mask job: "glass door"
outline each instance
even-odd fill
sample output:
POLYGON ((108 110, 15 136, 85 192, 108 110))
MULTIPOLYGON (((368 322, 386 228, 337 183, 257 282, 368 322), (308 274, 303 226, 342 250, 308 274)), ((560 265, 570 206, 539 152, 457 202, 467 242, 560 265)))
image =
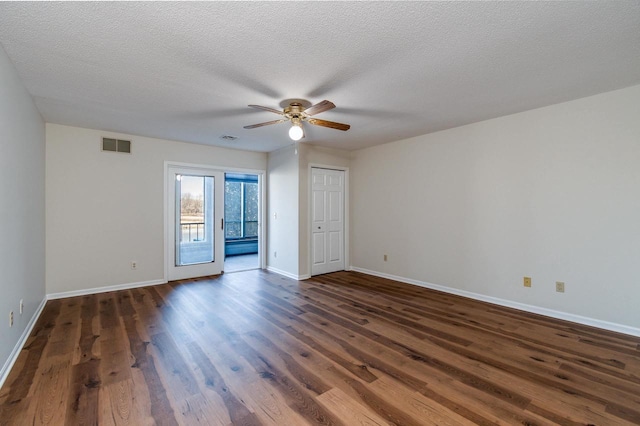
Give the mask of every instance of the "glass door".
POLYGON ((224 177, 223 173, 212 170, 184 167, 169 166, 167 175, 168 247, 167 259, 168 263, 168 280, 174 280, 222 273, 224 260, 224 177))

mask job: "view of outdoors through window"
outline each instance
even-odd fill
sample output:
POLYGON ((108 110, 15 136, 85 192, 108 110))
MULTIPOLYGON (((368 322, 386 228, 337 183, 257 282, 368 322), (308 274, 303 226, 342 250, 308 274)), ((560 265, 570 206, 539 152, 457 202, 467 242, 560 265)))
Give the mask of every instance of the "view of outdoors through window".
POLYGON ((235 180, 225 181, 225 239, 257 238, 258 234, 258 182, 235 180))
POLYGON ((180 207, 181 211, 180 226, 181 226, 182 242, 192 242, 203 241, 205 238, 204 199, 204 177, 200 176, 181 176, 181 202, 180 207))

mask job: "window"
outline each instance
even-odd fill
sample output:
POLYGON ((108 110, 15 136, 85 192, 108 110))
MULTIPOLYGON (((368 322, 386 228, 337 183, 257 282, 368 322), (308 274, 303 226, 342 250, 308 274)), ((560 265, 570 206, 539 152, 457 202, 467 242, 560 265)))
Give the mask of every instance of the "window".
POLYGON ((238 239, 250 239, 258 237, 258 198, 259 194, 258 187, 258 179, 257 175, 234 174, 227 173, 225 179, 225 239, 229 240, 238 239))

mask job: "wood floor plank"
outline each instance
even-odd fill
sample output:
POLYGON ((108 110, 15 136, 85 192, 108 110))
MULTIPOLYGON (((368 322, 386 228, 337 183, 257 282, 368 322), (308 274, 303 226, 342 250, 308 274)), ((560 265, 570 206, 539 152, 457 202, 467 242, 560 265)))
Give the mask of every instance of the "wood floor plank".
POLYGON ((100 347, 100 357, 102 360, 100 364, 100 375, 102 382, 105 386, 125 380, 130 379, 129 353, 128 343, 122 327, 115 328, 103 329, 98 340, 100 347))
POLYGON ((154 351, 163 368, 159 369, 161 376, 163 376, 167 384, 166 387, 171 389, 171 394, 179 401, 200 393, 196 381, 180 351, 171 337, 165 333, 159 333, 151 336, 151 339, 154 351))
POLYGON ((259 425, 260 421, 231 391, 218 371, 209 358, 202 349, 196 342, 191 342, 187 347, 203 376, 205 386, 215 391, 222 399, 226 408, 229 419, 233 424, 259 425))
POLYGON ((384 419, 368 410, 338 388, 334 388, 318 397, 318 400, 330 411, 338 417, 344 420, 346 424, 351 425, 376 426, 384 426, 389 424, 384 419))
POLYGON ((123 321, 128 336, 133 362, 130 368, 135 368, 140 370, 144 377, 144 381, 148 389, 150 410, 151 416, 157 421, 165 425, 177 425, 173 409, 167 397, 167 392, 158 374, 154 358, 147 353, 147 346, 150 342, 141 339, 137 329, 136 321, 133 316, 124 316, 123 321))
POLYGON ((70 361, 65 361, 58 364, 50 365, 43 372, 38 384, 38 392, 31 399, 26 417, 34 419, 34 423, 42 425, 49 425, 64 424, 67 408, 66 393, 70 384, 68 378, 70 361))
POLYGON ((179 424, 183 425, 206 424, 229 424, 230 420, 224 411, 220 410, 218 404, 216 404, 215 398, 209 398, 206 392, 187 397, 179 402, 178 415, 177 419, 179 424))
POLYGON ((390 400, 397 401, 396 404, 401 405, 407 413, 411 415, 425 424, 444 425, 465 425, 468 421, 464 417, 441 405, 436 403, 417 392, 413 392, 407 389, 397 382, 390 378, 384 377, 371 385, 372 390, 390 400))
POLYGON ((152 420, 142 409, 144 407, 135 400, 141 396, 135 394, 135 386, 132 378, 106 385, 100 389, 100 399, 102 403, 98 405, 101 409, 99 413, 98 424, 103 425, 114 425, 118 426, 123 425, 140 424, 138 425, 151 424, 152 420))
POLYGON ((309 425, 313 424, 480 425, 640 425, 640 338, 615 333, 354 272, 340 272, 297 281, 272 273, 257 270, 174 282, 170 284, 48 301, 0 393, 0 425, 46 424, 55 425, 309 425))
MULTIPOLYGON (((287 399, 264 378, 243 358, 236 355, 234 351, 226 343, 222 342, 208 348, 207 353, 212 363, 217 366, 224 382, 229 385, 224 392, 229 392, 237 395, 238 401, 245 405, 250 412, 254 413, 260 424, 271 425, 296 424, 306 424, 305 419, 289 406, 287 399)), ((252 419, 250 415, 239 419, 233 424, 242 424, 241 421, 251 424, 252 419)), ((206 347, 208 344, 203 342, 206 347)))

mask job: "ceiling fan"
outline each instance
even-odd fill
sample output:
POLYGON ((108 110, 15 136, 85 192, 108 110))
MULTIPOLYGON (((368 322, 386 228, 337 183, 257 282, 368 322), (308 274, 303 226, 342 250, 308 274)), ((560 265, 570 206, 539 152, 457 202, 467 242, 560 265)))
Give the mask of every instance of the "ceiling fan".
MULTIPOLYGON (((304 101, 292 100, 282 111, 273 108, 257 105, 247 105, 250 107, 272 112, 284 117, 280 119, 256 124, 252 125, 244 126, 245 129, 251 129, 268 125, 291 121, 292 125, 289 131, 289 135, 292 140, 297 141, 304 137, 304 132, 301 123, 305 121, 311 124, 345 131, 350 129, 350 125, 336 122, 312 118, 316 114, 335 108, 335 106, 332 102, 325 100, 314 105, 306 107, 304 101)), ((307 106, 310 103, 306 102, 307 106)))

